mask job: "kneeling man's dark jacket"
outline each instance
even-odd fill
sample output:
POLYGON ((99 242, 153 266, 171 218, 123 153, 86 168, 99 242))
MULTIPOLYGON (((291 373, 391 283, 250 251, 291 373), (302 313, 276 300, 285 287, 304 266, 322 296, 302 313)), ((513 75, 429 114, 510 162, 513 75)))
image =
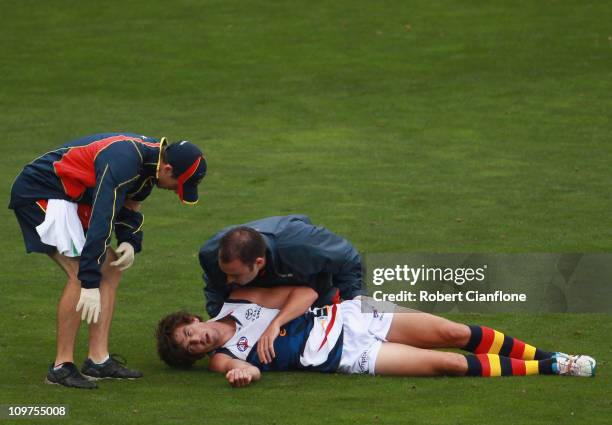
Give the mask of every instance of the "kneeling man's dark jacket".
MULTIPOLYGON (((358 295, 366 295, 362 277, 362 268, 361 257, 350 242, 322 227, 312 225, 310 219, 304 215, 291 215, 271 217, 243 224, 256 230, 262 234, 267 245, 266 256, 266 266, 249 285, 268 287, 278 285, 303 285, 310 286, 318 292, 319 296, 316 305, 323 305, 331 303, 338 290, 342 299, 351 299, 358 295)), ((206 308, 210 317, 216 316, 232 288, 227 282, 226 274, 222 272, 218 264, 219 241, 225 233, 235 226, 230 226, 217 233, 202 246, 199 255, 199 260, 204 272, 206 308)))

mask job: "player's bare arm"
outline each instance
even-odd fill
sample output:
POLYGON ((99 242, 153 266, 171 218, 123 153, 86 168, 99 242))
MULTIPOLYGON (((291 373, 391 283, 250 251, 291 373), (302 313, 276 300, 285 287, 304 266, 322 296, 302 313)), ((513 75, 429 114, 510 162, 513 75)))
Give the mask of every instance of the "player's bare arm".
POLYGON ((261 373, 258 368, 248 363, 241 360, 235 359, 225 354, 219 353, 215 353, 211 358, 208 369, 214 372, 225 373, 226 378, 231 386, 238 388, 247 386, 261 378, 261 373))

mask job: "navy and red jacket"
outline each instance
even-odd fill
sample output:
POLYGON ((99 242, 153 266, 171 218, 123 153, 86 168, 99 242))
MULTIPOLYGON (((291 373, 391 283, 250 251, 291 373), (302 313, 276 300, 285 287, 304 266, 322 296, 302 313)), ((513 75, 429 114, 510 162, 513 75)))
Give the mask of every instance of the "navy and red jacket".
POLYGON ((103 133, 84 137, 70 142, 55 150, 46 153, 26 165, 13 184, 9 208, 15 209, 34 202, 44 206, 44 199, 62 199, 77 203, 81 206, 91 206, 89 219, 81 217, 86 233, 86 241, 81 254, 78 277, 83 288, 98 288, 101 280, 101 265, 105 262, 107 248, 110 244, 113 229, 119 243, 128 241, 137 252, 141 252, 143 235, 142 231, 143 215, 124 206, 125 200, 141 201, 148 197, 157 181, 157 175, 160 159, 160 142, 155 139, 131 133, 103 133))

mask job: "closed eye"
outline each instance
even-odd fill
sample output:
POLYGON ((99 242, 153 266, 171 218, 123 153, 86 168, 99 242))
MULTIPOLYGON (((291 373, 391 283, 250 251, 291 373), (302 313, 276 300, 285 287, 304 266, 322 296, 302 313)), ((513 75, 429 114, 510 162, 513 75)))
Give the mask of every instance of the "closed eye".
POLYGON ((189 333, 186 328, 185 330, 184 328, 183 333, 184 337, 184 341, 183 341, 182 345, 186 345, 187 346, 187 350, 189 353, 189 333))

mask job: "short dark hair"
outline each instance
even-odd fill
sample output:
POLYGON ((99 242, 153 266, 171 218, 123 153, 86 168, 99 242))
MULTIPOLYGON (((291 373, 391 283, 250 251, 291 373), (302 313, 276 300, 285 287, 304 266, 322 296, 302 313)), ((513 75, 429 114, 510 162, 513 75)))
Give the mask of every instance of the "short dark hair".
POLYGON ((238 226, 228 231, 221 239, 219 245, 219 260, 223 263, 228 263, 237 259, 243 263, 250 266, 254 264, 256 259, 260 257, 265 257, 266 249, 266 244, 262 235, 257 231, 249 227, 243 226, 238 226))
POLYGON ((174 338, 174 332, 179 326, 190 324, 196 319, 203 320, 200 316, 189 313, 184 310, 169 314, 162 318, 158 324, 156 332, 157 345, 157 349, 160 359, 170 366, 180 368, 189 368, 198 360, 205 356, 202 354, 192 354, 188 352, 182 347, 177 344, 174 338))

